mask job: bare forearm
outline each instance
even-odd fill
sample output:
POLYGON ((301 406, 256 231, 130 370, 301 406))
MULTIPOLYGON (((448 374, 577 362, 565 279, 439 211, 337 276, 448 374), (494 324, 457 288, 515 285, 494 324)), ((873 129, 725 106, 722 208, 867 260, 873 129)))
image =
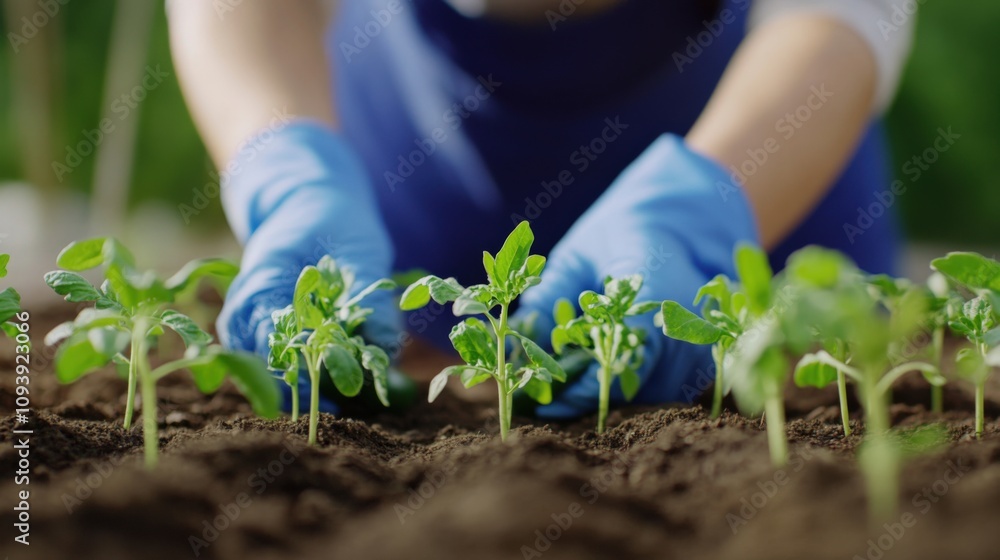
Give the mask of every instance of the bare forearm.
POLYGON ((214 161, 221 168, 249 136, 271 124, 276 114, 288 114, 334 124, 330 74, 323 46, 323 36, 328 22, 329 2, 301 0, 282 2, 267 0, 246 0, 224 13, 216 12, 215 3, 202 0, 174 0, 169 3, 170 35, 171 49, 184 94, 196 124, 214 161))
POLYGON ((838 21, 813 14, 782 18, 755 29, 732 60, 711 101, 686 138, 690 147, 738 173, 755 213, 764 247, 773 248, 800 223, 827 191, 854 150, 870 118, 877 77, 876 62, 863 39, 838 21))

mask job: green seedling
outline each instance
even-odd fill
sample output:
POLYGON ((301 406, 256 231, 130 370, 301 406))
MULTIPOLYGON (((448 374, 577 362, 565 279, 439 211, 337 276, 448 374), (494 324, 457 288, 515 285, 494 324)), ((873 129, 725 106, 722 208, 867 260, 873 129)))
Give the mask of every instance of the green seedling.
POLYGON ((432 402, 443 390, 450 376, 458 376, 467 389, 493 378, 498 385, 499 415, 501 439, 506 441, 510 427, 513 395, 519 388, 540 404, 552 403, 552 381, 565 381, 567 376, 556 360, 528 337, 515 330, 508 320, 509 307, 526 289, 539 283, 546 258, 529 254, 534 238, 528 222, 521 222, 508 237, 497 255, 483 252, 483 264, 489 283, 463 287, 453 278, 443 279, 432 275, 426 276, 410 285, 401 296, 400 307, 404 310, 415 310, 427 305, 432 299, 439 304, 451 303, 455 316, 480 315, 487 319, 489 326, 480 319, 469 317, 454 327, 449 336, 453 345, 466 364, 447 367, 432 380, 428 400, 432 402), (508 337, 517 343, 526 359, 524 365, 517 366, 508 359, 507 350, 508 337))
POLYGON ((932 364, 917 360, 894 365, 891 357, 901 355, 898 349, 926 321, 927 297, 923 289, 903 282, 875 279, 883 286, 874 288, 847 258, 833 251, 810 247, 791 255, 783 280, 795 293, 795 303, 781 319, 787 350, 794 354, 818 345, 824 349, 803 355, 796 372, 801 382, 822 388, 844 375, 859 387, 866 420, 866 445, 879 460, 866 460, 861 463, 867 482, 872 520, 884 520, 893 515, 898 505, 898 468, 901 463, 890 440, 889 401, 893 384, 906 373, 919 370, 934 385, 942 382, 938 369, 932 364), (887 290, 893 294, 888 301, 882 297, 887 290))
MULTIPOLYGON (((21 332, 16 323, 9 320, 16 317, 20 311, 20 295, 12 288, 6 288, 0 294, 0 330, 6 333, 9 337, 14 338, 21 332)), ((7 265, 10 260, 10 256, 6 254, 0 254, 0 278, 5 278, 7 275, 7 265)))
MULTIPOLYGON (((929 296, 928 303, 928 325, 931 331, 931 342, 928 347, 930 363, 941 372, 943 358, 944 338, 950 322, 961 308, 963 303, 962 299, 952 287, 947 277, 938 272, 934 272, 928 279, 927 284, 929 296)), ((936 385, 931 384, 931 407, 933 413, 943 414, 943 392, 944 384, 936 385)))
POLYGON ((725 366, 730 350, 735 342, 745 331, 748 324, 766 314, 771 298, 771 284, 773 275, 764 252, 749 245, 740 245, 734 253, 734 261, 740 281, 740 286, 724 275, 718 275, 700 288, 695 297, 693 305, 702 304, 700 318, 677 301, 664 301, 656 318, 657 324, 662 325, 663 333, 668 337, 699 345, 711 344, 716 377, 715 381, 711 417, 716 418, 721 414, 722 400, 728 392, 730 383, 725 374, 725 366), (748 305, 748 291, 754 299, 753 305, 748 305))
MULTIPOLYGON (((947 380, 940 373, 944 330, 949 322, 955 302, 945 297, 939 297, 928 287, 918 287, 908 280, 881 274, 867 277, 869 294, 890 314, 890 321, 899 320, 902 314, 908 312, 906 306, 911 306, 911 312, 916 313, 917 330, 931 333, 931 344, 926 347, 923 357, 934 368, 923 372, 925 378, 931 386, 932 411, 941 412, 943 398, 942 389, 947 380)), ((890 342, 889 354, 895 362, 902 361, 905 356, 915 354, 910 340, 902 339, 890 342)))
POLYGON ((380 279, 351 296, 354 277, 350 271, 339 267, 332 257, 323 256, 317 265, 304 267, 296 283, 292 304, 271 314, 276 329, 269 337, 270 350, 268 364, 272 370, 283 372, 283 379, 292 389, 292 421, 298 421, 299 406, 298 385, 300 368, 304 365, 311 383, 308 444, 315 445, 317 437, 319 397, 322 371, 324 366, 336 389, 345 396, 352 397, 360 393, 365 383, 365 370, 370 374, 377 396, 383 405, 389 406, 387 373, 389 368, 389 356, 378 346, 367 344, 357 333, 372 310, 361 305, 363 299, 378 290, 395 288, 395 284, 389 279, 380 279))
POLYGON ((954 252, 932 261, 931 266, 972 296, 951 316, 948 324, 952 331, 968 339, 973 348, 962 349, 956 356, 958 373, 973 383, 975 387, 975 431, 977 438, 981 437, 984 427, 984 411, 985 385, 993 367, 1000 365, 1000 329, 997 325, 997 307, 1000 303, 1000 263, 976 253, 966 252, 954 252))
POLYGON ((646 334, 643 329, 631 327, 625 322, 629 318, 649 313, 661 306, 659 302, 634 302, 643 283, 641 275, 632 275, 619 279, 607 278, 604 283, 604 295, 585 290, 579 297, 579 304, 582 314, 577 318, 575 306, 567 300, 559 300, 554 309, 556 325, 551 334, 552 347, 556 353, 562 355, 570 345, 582 349, 593 357, 598 364, 599 400, 597 434, 605 431, 612 382, 617 377, 626 401, 634 398, 640 387, 640 378, 637 372, 643 361, 643 344, 646 334))
POLYGON ((964 303, 960 312, 948 324, 953 332, 967 338, 972 347, 961 349, 956 355, 957 373, 975 385, 975 433, 977 438, 981 437, 984 427, 984 410, 985 386, 992 368, 1000 363, 998 352, 998 332, 994 330, 996 319, 992 304, 984 296, 977 296, 964 303))
POLYGON ((68 301, 94 303, 93 307, 84 308, 74 320, 57 326, 44 338, 47 345, 61 344, 55 356, 55 370, 60 383, 69 383, 112 362, 128 370, 128 391, 124 424, 126 429, 131 428, 137 383, 141 392, 146 466, 150 468, 156 466, 158 451, 158 427, 156 415, 156 382, 174 371, 185 369, 190 371, 198 388, 207 394, 216 391, 228 375, 259 415, 269 418, 277 416, 280 406, 280 395, 261 361, 249 354, 228 352, 213 343, 213 338, 187 316, 171 308, 177 296, 207 277, 230 276, 231 267, 216 259, 194 261, 165 281, 152 272, 139 270, 127 249, 115 239, 97 238, 70 244, 58 255, 57 264, 63 269, 45 274, 45 282, 68 301), (148 354, 153 344, 168 331, 176 333, 187 347, 183 358, 152 367, 148 354), (106 280, 98 289, 77 272, 103 267, 106 280))
POLYGON ((818 352, 805 354, 796 365, 793 377, 794 381, 798 387, 813 387, 821 389, 827 386, 835 380, 838 387, 838 399, 841 415, 841 419, 845 437, 851 435, 850 414, 847 402, 848 397, 847 388, 847 370, 852 360, 847 343, 841 340, 824 340, 822 344, 823 349, 818 352))

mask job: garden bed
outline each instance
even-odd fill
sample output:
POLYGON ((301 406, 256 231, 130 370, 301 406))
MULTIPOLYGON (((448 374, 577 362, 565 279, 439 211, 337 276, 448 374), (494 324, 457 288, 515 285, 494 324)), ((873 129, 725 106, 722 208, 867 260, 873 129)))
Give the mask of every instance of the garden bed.
MULTIPOLYGON (((710 421, 704 407, 628 408, 611 412, 607 434, 596 436, 593 417, 561 425, 517 418, 508 443, 499 441, 493 396, 447 390, 435 404, 422 403, 403 415, 355 411, 354 420, 322 415, 317 448, 306 447, 307 419, 261 421, 230 385, 211 397, 202 396, 180 373, 162 380, 159 391, 162 461, 152 473, 143 468, 141 428, 121 429, 126 384, 110 371, 92 375, 70 386, 58 386, 51 371, 39 366, 32 374, 30 547, 3 545, 13 559, 103 558, 412 558, 762 558, 994 558, 1000 514, 1000 408, 994 386, 987 391, 985 437, 973 438, 973 398, 958 382, 946 386, 946 415, 938 418, 926 412, 928 392, 918 374, 896 387, 893 423, 904 426, 943 421, 952 440, 944 450, 915 458, 904 467, 900 517, 879 532, 868 528, 863 480, 852 455, 864 432, 843 438, 835 391, 788 390, 790 462, 784 470, 772 468, 761 421, 729 413, 710 421)), ((0 434, 0 469, 13 474, 18 460, 12 447, 13 359, 6 343, 0 359, 0 410, 5 411, 0 434)), ((0 524, 10 536, 17 488, 7 475, 0 485, 0 524)), ((35 314, 31 330, 42 333, 65 318, 35 314)), ((419 358, 408 369, 433 373, 437 366, 419 358)))

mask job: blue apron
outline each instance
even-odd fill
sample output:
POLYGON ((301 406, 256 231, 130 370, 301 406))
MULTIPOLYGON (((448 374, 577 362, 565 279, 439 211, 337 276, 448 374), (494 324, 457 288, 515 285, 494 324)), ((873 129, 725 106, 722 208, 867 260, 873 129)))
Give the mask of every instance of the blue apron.
MULTIPOLYGON (((535 251, 546 254, 573 223, 630 162, 663 132, 685 135, 700 114, 745 33, 747 0, 724 0, 720 11, 709 11, 699 1, 625 0, 606 12, 589 17, 571 13, 572 2, 563 2, 565 12, 553 9, 535 27, 464 17, 442 0, 357 0, 343 3, 337 26, 328 35, 328 53, 335 70, 335 97, 344 132, 360 152, 372 180, 389 232, 395 243, 397 270, 420 268, 444 277, 452 275, 465 285, 484 282, 481 251, 498 249, 517 220, 530 219, 536 235, 535 251)), ((881 125, 873 122, 834 187, 802 224, 770 256, 779 270, 790 252, 811 243, 844 251, 869 272, 894 272, 898 242, 896 224, 891 212, 864 223, 863 235, 849 234, 858 221, 859 208, 867 208, 890 183, 887 152, 881 125)), ((409 318, 410 329, 441 342, 454 322, 448 313, 434 321, 425 315, 409 318)))

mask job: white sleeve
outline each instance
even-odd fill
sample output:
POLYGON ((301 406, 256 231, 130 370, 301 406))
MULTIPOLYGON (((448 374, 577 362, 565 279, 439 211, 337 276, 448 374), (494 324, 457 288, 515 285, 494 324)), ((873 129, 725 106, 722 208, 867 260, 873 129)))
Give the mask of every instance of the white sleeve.
POLYGON ((873 111, 879 114, 886 109, 894 97, 902 71, 909 54, 915 24, 918 0, 755 0, 752 5, 748 22, 748 30, 786 15, 808 13, 820 14, 838 19, 857 33, 868 43, 877 65, 878 80, 873 111))

